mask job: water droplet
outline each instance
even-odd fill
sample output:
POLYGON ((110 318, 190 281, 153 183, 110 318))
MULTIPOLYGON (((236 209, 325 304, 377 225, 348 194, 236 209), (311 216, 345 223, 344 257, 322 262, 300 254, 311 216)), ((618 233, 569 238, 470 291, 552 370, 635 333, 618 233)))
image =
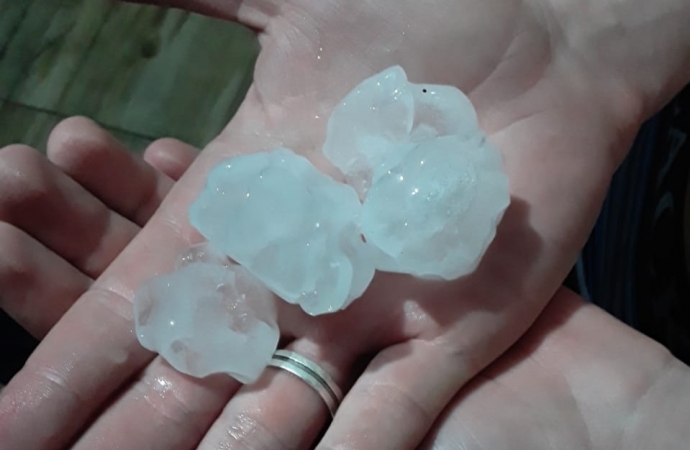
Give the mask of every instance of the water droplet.
POLYGON ((163 377, 156 377, 154 380, 153 384, 153 388, 156 392, 163 393, 164 393, 172 389, 172 384, 170 381, 163 377))

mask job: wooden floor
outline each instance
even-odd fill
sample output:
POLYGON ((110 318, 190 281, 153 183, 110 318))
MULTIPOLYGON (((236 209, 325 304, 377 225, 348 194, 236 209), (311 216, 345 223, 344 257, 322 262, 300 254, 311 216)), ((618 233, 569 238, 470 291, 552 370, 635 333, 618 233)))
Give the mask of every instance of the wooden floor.
POLYGON ((197 146, 202 146, 217 133, 235 112, 251 80, 251 69, 258 51, 258 45, 251 32, 239 26, 179 11, 101 0, 0 0, 0 147, 12 143, 23 143, 42 149, 52 127, 63 118, 74 115, 85 115, 104 125, 133 150, 140 151, 153 139, 166 136, 176 137, 197 146))

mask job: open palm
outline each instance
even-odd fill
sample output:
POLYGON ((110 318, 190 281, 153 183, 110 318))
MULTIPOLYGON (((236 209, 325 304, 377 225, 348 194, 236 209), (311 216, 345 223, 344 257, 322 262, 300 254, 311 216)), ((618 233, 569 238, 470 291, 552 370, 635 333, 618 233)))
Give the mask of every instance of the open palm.
MULTIPOLYGON (((687 440, 684 420, 690 413, 690 397, 681 394, 690 390, 690 370, 669 356, 668 352, 565 290, 559 290, 532 328, 507 352, 464 387, 449 404, 420 448, 433 450, 527 448, 534 450, 560 448, 680 448, 687 440)), ((73 214, 83 222, 95 203, 101 215, 123 216, 119 232, 128 237, 119 246, 111 249, 115 257, 140 229, 134 224, 145 223, 172 184, 166 174, 176 180, 188 167, 197 152, 180 142, 165 140, 154 142, 144 156, 159 171, 150 171, 100 128, 81 118, 66 120, 55 129, 47 145, 52 166, 30 147, 12 146, 0 151, 0 182, 6 189, 0 199, 0 239, 5 263, 0 265, 1 306, 40 339, 93 280, 70 266, 68 254, 53 251, 41 244, 51 239, 31 224, 63 203, 63 192, 71 186, 71 199, 81 206, 73 214), (112 186, 125 182, 139 186, 159 186, 158 195, 150 197, 140 195, 141 189, 113 196, 112 186), (8 174, 21 174, 20 181, 8 174)), ((157 379, 160 396, 170 395, 165 377, 157 379)), ((70 224, 60 223, 58 234, 70 234, 70 224)), ((117 444, 117 439, 103 442, 105 447, 117 444)), ((88 258, 88 250, 82 249, 81 258, 88 258)))
MULTIPOLYGON (((328 170, 319 154, 329 111, 348 90, 364 78, 392 64, 402 65, 413 81, 455 85, 468 92, 494 145, 503 153, 513 199, 495 241, 476 273, 455 283, 436 284, 395 276, 378 276, 368 293, 344 313, 314 320, 289 307, 281 311, 280 325, 290 348, 318 362, 351 390, 320 445, 329 448, 415 448, 455 393, 526 331, 556 290, 589 230, 609 179, 639 122, 685 81, 679 69, 684 54, 649 52, 643 31, 632 28, 641 21, 664 23, 669 47, 679 36, 671 1, 658 13, 628 6, 591 6, 530 2, 468 1, 339 3, 296 1, 276 5, 229 2, 215 5, 217 11, 237 14, 240 20, 264 30, 255 81, 237 116, 195 163, 142 232, 55 327, 0 399, 0 440, 15 448, 58 448, 75 438, 75 448, 98 448, 100 443, 131 448, 311 448, 328 416, 318 398, 290 375, 270 371, 254 386, 241 387, 223 376, 197 380, 179 374, 139 346, 132 331, 131 296, 138 285, 152 275, 167 271, 180 251, 199 238, 186 222, 186 208, 199 191, 209 167, 228 156, 286 145, 328 170)), ((100 240, 81 244, 105 249, 116 237, 104 226, 100 240)), ((99 258, 74 262, 92 273, 99 258)))

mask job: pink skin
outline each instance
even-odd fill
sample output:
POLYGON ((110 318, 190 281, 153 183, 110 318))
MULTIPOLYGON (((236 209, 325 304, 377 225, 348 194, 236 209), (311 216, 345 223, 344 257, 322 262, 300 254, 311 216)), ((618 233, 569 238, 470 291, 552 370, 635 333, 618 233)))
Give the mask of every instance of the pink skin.
MULTIPOLYGON (((454 397, 420 448, 447 449, 475 449, 630 448, 637 444, 649 449, 663 441, 663 448, 677 448, 689 439, 683 419, 690 411, 690 397, 679 395, 690 387, 690 371, 661 348, 565 290, 560 290, 529 331, 511 349, 478 375, 454 397)), ((129 210, 125 217, 147 221, 146 212, 157 204, 133 189, 127 196, 108 196, 112 186, 124 183, 163 187, 161 194, 183 173, 196 155, 195 149, 173 140, 162 140, 150 145, 143 157, 159 172, 147 168, 136 158, 130 157, 116 141, 88 120, 76 118, 62 122, 54 132, 48 146, 48 157, 60 170, 46 171, 47 163, 28 148, 3 149, 0 153, 0 166, 13 168, 23 174, 22 180, 0 198, 0 220, 13 220, 5 211, 23 211, 13 217, 39 215, 51 204, 61 202, 55 190, 42 190, 37 186, 69 184, 68 176, 85 187, 76 190, 73 201, 80 206, 77 217, 87 214, 88 197, 101 198, 101 214, 113 214, 117 211, 129 210), (34 198, 43 198, 40 208, 28 209, 34 198), (101 177, 91 177, 98 167, 109 168, 101 177), (36 196, 21 196, 26 191, 38 192, 36 196)), ((46 261, 50 264, 0 265, 3 308, 41 338, 92 281, 66 261, 64 255, 56 254, 42 245, 40 233, 34 237, 17 238, 10 235, 2 240, 4 261, 46 261)), ((147 401, 162 402, 176 394, 168 377, 151 377, 147 401)), ((108 446, 123 439, 115 436, 101 443, 108 446)))
POLYGON ((107 132, 88 119, 76 117, 62 121, 52 132, 47 145, 47 159, 27 145, 13 145, 0 150, 0 244, 3 250, 0 262, 0 280, 3 294, 0 300, 0 306, 36 337, 42 338, 134 237, 148 220, 175 182, 197 156, 198 151, 186 144, 172 139, 162 139, 151 144, 143 155, 148 164, 138 157, 133 156, 107 132), (48 227, 45 222, 59 218, 48 227), (100 228, 104 233, 93 232, 93 228, 100 228), (85 245, 90 242, 99 242, 101 245, 85 245))
MULTIPOLYGON (((241 387, 224 376, 195 380, 172 371, 162 360, 140 348, 132 332, 131 295, 138 285, 156 273, 167 271, 177 254, 200 237, 186 223, 186 208, 198 192, 211 165, 230 156, 282 145, 295 149, 332 174, 319 154, 327 117, 337 100, 360 80, 392 64, 402 64, 413 81, 453 84, 468 92, 491 139, 503 154, 514 200, 480 269, 471 276, 454 283, 426 283, 398 276, 378 276, 368 293, 342 314, 313 319, 290 307, 281 312, 280 325, 290 348, 321 363, 350 392, 320 443, 320 448, 415 449, 458 391, 452 417, 475 418, 495 409, 500 419, 515 423, 516 415, 501 407, 511 394, 478 382, 460 390, 516 342, 529 329, 552 298, 590 230, 610 178, 642 120, 685 83, 690 36, 683 20, 690 6, 686 0, 557 1, 479 0, 320 2, 311 1, 206 1, 189 5, 226 18, 235 17, 261 31, 262 48, 253 85, 239 113, 222 134, 207 147, 130 245, 118 255, 130 235, 117 215, 89 210, 83 219, 102 226, 88 227, 77 220, 63 231, 66 240, 79 229, 85 236, 66 245, 57 226, 38 239, 86 274, 103 273, 60 320, 0 398, 0 441, 15 449, 54 449, 73 442, 75 448, 311 448, 328 417, 323 404, 306 386, 285 373, 270 371, 253 387, 241 387)), ((607 442, 610 434, 632 439, 646 428, 635 421, 650 415, 659 393, 687 385, 687 369, 644 340, 650 360, 639 363, 615 351, 605 359, 596 344, 584 339, 594 334, 587 324, 597 318, 603 325, 616 323, 561 291, 557 297, 568 307, 546 315, 542 343, 511 352, 513 369, 482 372, 499 380, 506 375, 541 419, 519 427, 534 448, 549 448, 558 439, 575 449, 583 443, 607 442), (595 412, 580 408, 602 398, 547 371, 540 379, 536 372, 549 365, 529 364, 533 355, 549 355, 563 373, 586 375, 588 367, 567 365, 543 347, 562 328, 575 337, 561 342, 565 354, 582 349, 583 362, 600 363, 612 371, 630 365, 642 373, 611 397, 622 404, 621 414, 635 414, 629 422, 609 421, 610 433, 602 433, 595 412), (544 443, 535 434, 559 412, 591 416, 544 443), (529 382, 544 381, 544 394, 529 382), (583 402, 565 403, 570 396, 583 402)), ((504 429, 496 422, 496 436, 460 425, 459 441, 469 446, 498 446, 504 429)), ((626 329, 615 335, 626 342, 640 337, 626 329)), ((150 189, 154 198, 164 190, 150 189)))

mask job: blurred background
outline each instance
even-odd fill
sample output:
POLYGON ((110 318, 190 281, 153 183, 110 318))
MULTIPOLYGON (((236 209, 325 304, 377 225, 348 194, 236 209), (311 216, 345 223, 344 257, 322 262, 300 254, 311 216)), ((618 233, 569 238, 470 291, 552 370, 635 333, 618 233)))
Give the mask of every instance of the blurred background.
POLYGON ((21 142, 42 149, 52 127, 64 117, 83 114, 102 124, 134 151, 142 151, 152 139, 164 136, 175 137, 198 147, 205 145, 230 119, 239 105, 251 80, 251 69, 258 51, 258 45, 250 31, 239 26, 178 11, 106 0, 0 0, 0 145, 21 142))
MULTIPOLYGON (((99 122, 134 152, 140 152, 158 137, 174 137, 201 148, 216 135, 235 113, 250 83, 258 46, 251 32, 241 27, 179 11, 100 0, 0 0, 0 147, 13 143, 23 143, 43 151, 50 130, 64 117, 83 114, 99 122)), ((676 355, 690 364, 690 141, 690 93, 688 89, 643 127, 626 161, 616 175, 600 217, 588 243, 566 283, 619 318, 667 346, 676 355)), ((0 312, 0 383, 7 383, 37 343, 8 317, 0 312)))

